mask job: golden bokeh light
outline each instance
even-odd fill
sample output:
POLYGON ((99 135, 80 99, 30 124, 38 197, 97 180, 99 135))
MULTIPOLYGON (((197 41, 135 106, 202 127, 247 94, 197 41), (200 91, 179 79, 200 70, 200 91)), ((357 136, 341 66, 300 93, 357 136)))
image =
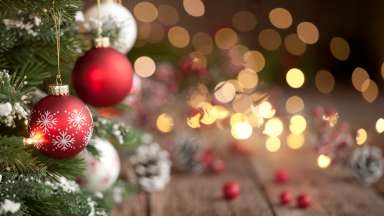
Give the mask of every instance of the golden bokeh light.
POLYGON ((332 159, 330 157, 324 154, 320 154, 317 159, 317 163, 320 168, 324 169, 328 167, 329 167, 330 163, 331 165, 332 159))
POLYGON ((381 66, 381 75, 384 80, 384 61, 381 66))
POLYGON ((209 99, 209 91, 207 87, 203 84, 199 83, 194 87, 189 90, 188 93, 187 101, 188 105, 196 109, 202 106, 200 105, 205 102, 209 99))
POLYGON ((151 25, 150 23, 146 23, 138 22, 138 37, 139 39, 143 39, 145 40, 150 36, 151 32, 152 28, 151 30, 151 25))
POLYGON ((203 2, 204 1, 198 0, 183 0, 183 5, 184 9, 190 16, 195 17, 200 17, 204 15, 205 11, 205 6, 203 2))
POLYGON ((158 130, 164 133, 168 133, 172 131, 174 126, 174 122, 172 117, 164 112, 157 117, 156 124, 158 130))
POLYGON ((265 124, 264 130, 263 133, 269 136, 273 136, 275 137, 279 136, 283 132, 284 128, 282 121, 278 118, 275 117, 268 120, 265 124))
POLYGON ((229 56, 231 57, 231 63, 237 66, 243 66, 245 62, 244 61, 243 57, 244 55, 248 50, 248 48, 246 46, 242 45, 237 45, 233 47, 232 47, 229 52, 229 56))
POLYGON ((247 89, 252 89, 256 87, 258 83, 258 77, 257 73, 253 70, 249 68, 243 70, 239 73, 237 78, 241 86, 247 89))
POLYGON ((219 119, 221 119, 219 120, 224 119, 228 117, 229 113, 229 112, 224 106, 218 105, 214 105, 210 113, 214 116, 214 118, 219 119))
POLYGON ((158 8, 158 19, 160 23, 167 26, 171 26, 177 24, 179 20, 179 16, 178 12, 176 8, 170 5, 160 5, 158 8))
POLYGON ((362 145, 367 141, 368 135, 365 129, 363 128, 359 128, 356 132, 356 138, 355 136, 356 142, 356 144, 361 145, 362 145))
POLYGON ((208 34, 203 32, 199 32, 195 34, 194 34, 192 38, 192 44, 195 50, 207 55, 211 53, 213 49, 213 42, 211 36, 208 34))
POLYGON ((266 62, 264 57, 263 54, 258 51, 252 50, 250 50, 245 53, 243 57, 245 63, 245 67, 248 68, 250 68, 257 72, 261 71, 264 67, 266 62))
POLYGON ((286 80, 289 86, 293 88, 298 88, 302 87, 305 81, 305 77, 303 72, 299 69, 295 68, 293 68, 289 70, 286 75, 286 80))
MULTIPOLYGON (((375 101, 378 97, 379 93, 379 90, 377 85, 375 81, 371 80, 366 80, 365 83, 367 83, 368 82, 366 90, 362 93, 363 97, 367 102, 371 103, 375 101)), ((364 85, 363 83, 363 87, 364 89, 364 85)))
POLYGON ((315 79, 315 83, 318 90, 322 93, 327 94, 331 92, 334 88, 335 83, 335 79, 333 75, 329 71, 325 70, 321 70, 317 72, 315 79))
POLYGON ((243 122, 248 122, 248 119, 246 115, 242 113, 238 112, 240 113, 235 113, 231 115, 230 122, 230 124, 232 127, 237 124, 243 122))
POLYGON ((382 133, 384 132, 384 120, 383 118, 379 118, 376 122, 375 127, 377 132, 381 134, 382 133))
POLYGON ((225 27, 227 28, 223 28, 217 31, 214 38, 215 38, 215 42, 217 46, 218 47, 222 49, 229 49, 236 45, 238 42, 238 38, 237 34, 233 29, 229 28, 225 27))
POLYGON ((364 92, 368 87, 368 85, 363 85, 366 80, 369 80, 369 76, 366 70, 360 67, 356 67, 358 68, 355 68, 352 74, 352 83, 356 90, 361 91, 359 92, 364 92))
POLYGON ((260 117, 262 118, 266 118, 268 119, 274 117, 276 111, 273 107, 271 103, 267 101, 264 101, 259 104, 255 106, 252 106, 251 110, 255 115, 260 117))
POLYGON ((264 118, 260 117, 261 116, 255 115, 252 111, 251 113, 247 115, 248 119, 248 122, 254 127, 258 127, 258 128, 262 126, 264 122, 264 118))
POLYGON ((253 132, 253 129, 251 125, 247 122, 241 122, 232 126, 231 131, 232 136, 236 139, 240 140, 244 140, 250 138, 253 132))
POLYGON ((350 47, 347 41, 344 39, 340 37, 333 37, 330 42, 330 50, 333 56, 337 59, 341 61, 343 61, 347 60, 350 54, 350 47))
POLYGON ((265 49, 271 51, 276 50, 280 47, 282 40, 280 35, 276 30, 272 29, 264 29, 259 33, 258 40, 260 45, 265 49))
POLYGON ((134 63, 134 67, 135 73, 139 75, 141 77, 145 78, 149 77, 155 73, 156 69, 156 65, 153 59, 147 56, 140 56, 142 57, 137 58, 135 62, 134 63))
POLYGON ((232 103, 232 106, 235 112, 247 112, 251 108, 253 101, 251 96, 244 94, 238 94, 240 95, 236 95, 236 96, 232 103))
POLYGON ((296 134, 300 134, 304 132, 306 128, 307 124, 306 120, 303 116, 299 115, 295 115, 290 118, 290 123, 289 128, 291 132, 291 133, 296 134))
POLYGON ((287 35, 284 40, 284 44, 286 49, 290 54, 299 56, 303 54, 306 50, 306 44, 301 41, 297 35, 298 34, 293 33, 288 35, 287 35))
POLYGON ((294 149, 294 150, 299 149, 303 146, 305 142, 305 138, 303 134, 289 134, 287 137, 287 144, 289 148, 294 149))
POLYGON ((313 23, 309 22, 301 22, 297 27, 297 32, 298 36, 304 43, 309 44, 315 44, 319 39, 319 32, 317 28, 313 23))
POLYGON ((280 149, 281 145, 281 142, 279 138, 277 137, 268 137, 265 144, 266 149, 270 152, 276 152, 280 149))
POLYGON ((293 19, 292 16, 289 11, 283 8, 275 8, 271 10, 269 14, 269 19, 272 24, 273 25, 277 28, 281 29, 285 29, 289 28, 292 24, 293 19))
POLYGON ((231 79, 233 80, 229 80, 226 82, 230 82, 235 88, 237 92, 243 92, 244 90, 244 86, 243 88, 237 79, 231 79))
POLYGON ((221 82, 216 85, 214 95, 217 100, 222 103, 228 103, 232 101, 236 95, 236 89, 234 85, 230 82, 225 81, 221 82))
POLYGON ((188 117, 186 121, 188 126, 192 128, 200 128, 201 124, 200 126, 200 121, 201 113, 196 113, 194 116, 188 117))
POLYGON ((286 102, 285 107, 288 113, 294 114, 295 113, 302 111, 304 108, 304 101, 300 98, 302 97, 296 96, 292 96, 288 98, 286 102))
POLYGON ((153 22, 158 16, 158 11, 156 7, 153 3, 145 1, 142 1, 135 5, 133 9, 134 14, 137 19, 138 20, 142 22, 153 22))
POLYGON ((241 32, 247 32, 251 31, 256 27, 257 23, 256 17, 252 12, 246 11, 239 11, 233 16, 232 20, 232 24, 235 29, 241 32))
POLYGON ((170 28, 168 32, 168 39, 170 43, 174 46, 178 48, 182 48, 187 47, 190 41, 190 36, 188 30, 180 26, 175 26, 171 28, 170 28))

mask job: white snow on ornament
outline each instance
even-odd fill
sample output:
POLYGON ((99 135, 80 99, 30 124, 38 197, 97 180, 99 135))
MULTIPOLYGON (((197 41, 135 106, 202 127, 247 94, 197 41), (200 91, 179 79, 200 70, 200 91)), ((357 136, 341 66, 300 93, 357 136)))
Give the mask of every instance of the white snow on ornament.
POLYGON ((52 144, 54 145, 56 149, 59 149, 64 151, 68 149, 72 148, 72 146, 75 140, 71 135, 64 131, 62 131, 52 140, 52 144))
POLYGON ((0 213, 10 213, 14 214, 15 213, 19 210, 21 205, 20 203, 14 202, 11 200, 5 199, 3 203, 1 204, 0 209, 0 213))
POLYGON ((45 133, 47 133, 50 129, 55 128, 56 124, 57 124, 57 120, 54 114, 48 111, 43 112, 45 113, 40 113, 39 117, 37 121, 37 125, 41 128, 42 128, 45 133))
POLYGON ((12 111, 12 107, 11 103, 7 102, 8 103, 0 103, 0 116, 6 116, 10 115, 12 111))

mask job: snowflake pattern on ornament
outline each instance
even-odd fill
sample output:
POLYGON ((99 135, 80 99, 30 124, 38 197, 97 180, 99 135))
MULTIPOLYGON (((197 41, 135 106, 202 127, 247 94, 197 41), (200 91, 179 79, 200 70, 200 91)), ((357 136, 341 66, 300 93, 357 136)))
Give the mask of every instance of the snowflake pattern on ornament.
POLYGON ((87 146, 88 144, 89 143, 91 138, 92 138, 93 133, 93 129, 94 128, 90 127, 87 133, 84 137, 84 142, 87 146))
POLYGON ((57 120, 55 116, 56 115, 49 112, 50 111, 46 111, 42 114, 43 113, 39 113, 39 119, 37 121, 37 125, 41 128, 43 129, 44 133, 47 133, 50 129, 55 128, 56 124, 57 124, 57 120))
POLYGON ((52 141, 52 142, 56 149, 59 149, 64 151, 68 149, 72 148, 72 144, 74 143, 75 139, 69 133, 68 135, 66 131, 61 131, 58 136, 55 137, 52 141))
POLYGON ((72 127, 76 128, 76 130, 80 130, 83 126, 85 123, 85 117, 82 111, 74 110, 73 112, 69 113, 68 122, 72 127))

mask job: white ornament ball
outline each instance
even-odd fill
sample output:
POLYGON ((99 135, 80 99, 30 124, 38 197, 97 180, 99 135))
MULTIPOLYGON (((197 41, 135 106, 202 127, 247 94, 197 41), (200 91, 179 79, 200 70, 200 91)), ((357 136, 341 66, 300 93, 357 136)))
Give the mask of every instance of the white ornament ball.
MULTIPOLYGON (((110 37, 112 47, 116 49, 122 53, 127 53, 133 46, 136 40, 137 36, 137 25, 135 20, 133 16, 130 11, 120 4, 116 3, 112 1, 106 1, 100 4, 100 19, 102 23, 104 33, 105 32, 116 32, 116 35, 110 37)), ((89 26, 92 30, 97 30, 100 22, 98 19, 99 16, 98 11, 98 7, 99 6, 95 5, 89 9, 85 13, 85 21, 89 26)))
POLYGON ((80 178, 80 184, 88 190, 94 192, 98 192, 103 191, 109 188, 117 179, 119 175, 120 171, 120 160, 117 152, 111 143, 106 140, 100 138, 96 138, 91 140, 91 142, 98 151, 100 157, 96 158, 88 152, 83 153, 83 157, 86 165, 86 169, 84 173, 84 177, 80 178))

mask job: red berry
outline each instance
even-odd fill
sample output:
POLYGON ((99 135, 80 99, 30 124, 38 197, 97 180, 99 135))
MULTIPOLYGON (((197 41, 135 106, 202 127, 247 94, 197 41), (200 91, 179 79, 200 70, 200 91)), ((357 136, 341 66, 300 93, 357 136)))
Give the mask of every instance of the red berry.
POLYGON ((210 167, 213 173, 218 174, 222 173, 224 171, 225 167, 224 161, 222 159, 218 158, 214 159, 210 165, 210 167))
POLYGON ((222 190, 224 199, 229 200, 231 200, 239 196, 240 194, 240 187, 239 183, 232 181, 228 181, 223 185, 222 190))
POLYGON ((280 183, 284 183, 288 180, 289 176, 287 171, 280 169, 281 170, 277 170, 275 174, 275 178, 276 182, 280 183))
POLYGON ((280 196, 280 203, 284 205, 289 204, 293 199, 293 195, 289 192, 285 191, 281 193, 280 196))
POLYGON ((300 194, 297 198, 297 204, 299 208, 306 208, 310 206, 312 201, 310 196, 304 193, 300 194))

